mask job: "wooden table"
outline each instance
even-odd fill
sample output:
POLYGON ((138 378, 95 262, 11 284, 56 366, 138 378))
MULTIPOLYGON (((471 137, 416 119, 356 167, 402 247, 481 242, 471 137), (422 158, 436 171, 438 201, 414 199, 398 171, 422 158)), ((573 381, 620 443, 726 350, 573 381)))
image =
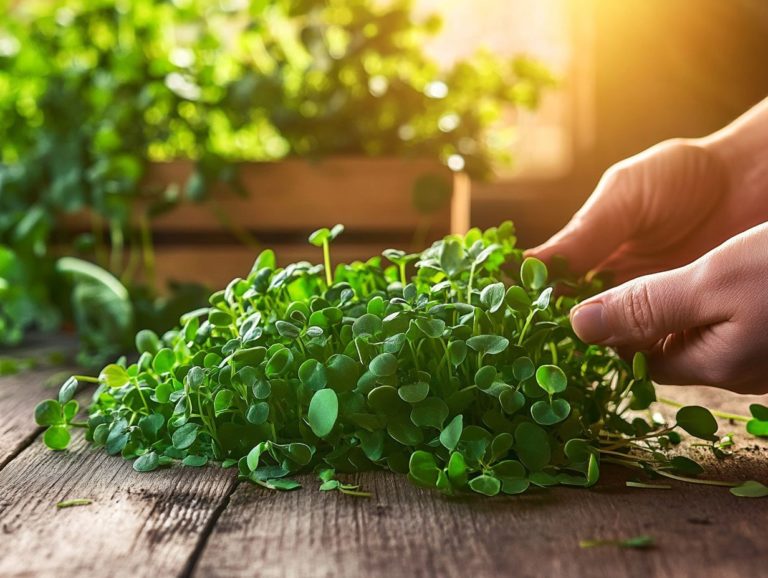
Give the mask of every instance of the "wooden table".
MULTIPOLYGON (((633 576, 696 577, 763 576, 768 572, 768 500, 735 498, 722 488, 674 483, 671 490, 632 489, 624 484, 633 474, 605 466, 601 482, 591 490, 559 488, 512 497, 451 499, 411 486, 404 477, 381 472, 361 474, 355 480, 375 496, 369 499, 319 492, 312 476, 301 478, 305 489, 282 494, 237 481, 234 471, 211 466, 201 469, 175 467, 145 475, 134 472, 129 463, 90 447, 78 436, 69 452, 52 452, 44 448, 31 414, 37 402, 56 393, 44 383, 56 370, 47 368, 0 380, 0 576, 153 577, 179 576, 338 577, 510 577, 633 576), (642 551, 608 547, 580 549, 580 539, 625 538, 642 534, 653 536, 658 546, 642 551), (76 498, 92 499, 92 505, 57 510, 56 502, 76 498)), ((768 449, 742 434, 743 426, 723 423, 720 431, 735 431, 741 448, 732 458, 708 466, 721 479, 757 479, 768 483, 768 449)), ((744 413, 751 399, 702 388, 662 388, 668 397, 744 413)))

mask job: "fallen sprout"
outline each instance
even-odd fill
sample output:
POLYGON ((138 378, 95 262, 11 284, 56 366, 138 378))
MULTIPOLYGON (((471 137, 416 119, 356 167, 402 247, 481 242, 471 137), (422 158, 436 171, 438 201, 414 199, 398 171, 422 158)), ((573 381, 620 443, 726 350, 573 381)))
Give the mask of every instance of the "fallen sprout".
POLYGON ((607 546, 623 548, 643 549, 652 548, 655 544, 654 540, 651 536, 641 535, 625 539, 605 539, 583 540, 578 543, 581 548, 589 548, 607 546))
POLYGON ((58 502, 55 506, 59 509, 89 505, 93 503, 93 500, 89 499, 79 498, 81 499, 71 499, 58 502))
MULTIPOLYGON (((362 496, 357 486, 340 483, 334 475, 382 468, 407 475, 413 483, 449 494, 473 492, 487 496, 522 493, 532 487, 567 486, 588 487, 598 482, 601 463, 619 464, 652 476, 730 487, 738 484, 700 478, 703 468, 692 459, 677 454, 682 431, 697 438, 717 456, 724 455, 713 412, 698 406, 680 407, 672 424, 650 410, 657 397, 641 353, 629 364, 607 348, 583 344, 572 331, 568 315, 578 298, 552 295, 555 283, 569 283, 574 295, 586 296, 600 289, 597 284, 550 277, 546 265, 517 249, 513 225, 507 222, 498 227, 445 238, 416 256, 389 249, 383 257, 331 267, 331 244, 344 228, 321 229, 309 239, 322 250, 324 266, 301 262, 278 268, 273 251, 262 251, 246 279, 238 278, 210 297, 210 306, 183 315, 179 327, 160 336, 144 329, 136 335, 137 362, 122 359, 103 368, 98 377, 74 376, 63 385, 57 399, 43 401, 34 412, 38 424, 47 427, 43 441, 54 450, 68 448, 71 427, 84 427, 87 441, 132 461, 134 469, 143 473, 178 462, 197 468, 211 461, 238 468, 240 477, 270 489, 291 490, 301 486, 289 476, 311 471, 321 472, 322 489, 362 496), (87 422, 76 422, 79 405, 73 398, 80 382, 97 382, 87 422)), ((755 431, 768 421, 768 410, 759 406, 752 410, 755 431)), ((736 486, 732 493, 756 495, 755 486, 736 486)))

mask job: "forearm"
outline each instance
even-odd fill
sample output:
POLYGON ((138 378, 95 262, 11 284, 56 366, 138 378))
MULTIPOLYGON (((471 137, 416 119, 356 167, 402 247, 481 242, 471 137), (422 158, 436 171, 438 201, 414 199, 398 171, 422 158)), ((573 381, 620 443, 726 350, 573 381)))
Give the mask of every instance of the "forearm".
POLYGON ((707 137, 698 140, 703 145, 714 153, 726 166, 731 175, 739 175, 743 179, 750 180, 749 175, 754 179, 768 179, 768 98, 766 98, 727 126, 707 137))

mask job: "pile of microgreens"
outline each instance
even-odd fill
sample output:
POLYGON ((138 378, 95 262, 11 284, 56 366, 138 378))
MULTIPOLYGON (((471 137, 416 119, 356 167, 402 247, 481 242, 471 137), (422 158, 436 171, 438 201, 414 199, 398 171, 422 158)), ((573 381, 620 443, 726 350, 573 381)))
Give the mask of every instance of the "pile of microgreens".
MULTIPOLYGON (((309 242, 323 249, 324 266, 302 262, 278 268, 272 250, 262 251, 247 279, 238 278, 210 297, 210 306, 183 315, 180 326, 160 337, 146 329, 137 334, 138 361, 128 364, 125 359, 105 367, 97 378, 73 375, 62 387, 58 400, 46 400, 35 409, 38 424, 48 426, 43 439, 51 449, 65 449, 70 441, 70 427, 85 427, 88 441, 133 461, 134 469, 147 472, 180 460, 185 466, 202 466, 211 460, 239 468, 240 477, 274 490, 300 487, 290 476, 313 469, 322 478, 322 489, 360 495, 357 487, 338 481, 334 474, 382 468, 408 475, 412 482, 450 495, 470 490, 487 496, 522 493, 532 486, 591 486, 598 481, 600 463, 618 463, 649 475, 734 487, 736 483, 699 479, 702 467, 689 457, 674 454, 684 429, 722 458, 731 439, 716 436, 718 425, 710 410, 696 406, 681 407, 673 424, 648 411, 656 396, 641 354, 631 366, 607 348, 583 344, 573 333, 567 314, 578 298, 554 295, 545 264, 517 250, 513 224, 507 222, 498 227, 445 238, 418 255, 391 250, 369 261, 331 267, 330 244, 344 227, 315 231, 309 242), (78 403, 73 397, 80 381, 97 383, 87 422, 77 421, 78 403)), ((768 488, 754 481, 731 489, 739 495, 764 495, 768 488)), ((768 408, 754 405, 755 421, 768 426, 768 408)), ((590 290, 583 283, 576 288, 581 295, 590 290)), ((656 486, 634 481, 634 487, 656 486)))

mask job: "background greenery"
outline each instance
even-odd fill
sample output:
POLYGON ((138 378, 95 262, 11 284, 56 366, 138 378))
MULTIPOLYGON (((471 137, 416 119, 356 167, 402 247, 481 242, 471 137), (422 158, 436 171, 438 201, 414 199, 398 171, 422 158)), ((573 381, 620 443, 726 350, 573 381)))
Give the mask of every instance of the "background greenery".
POLYGON ((28 328, 54 329, 65 319, 78 324, 87 355, 102 358, 118 351, 135 325, 164 329, 204 294, 187 286, 181 303, 153 298, 150 218, 184 200, 201 200, 211 182, 221 179, 238 188, 233 162, 335 154, 389 155, 437 158, 478 177, 488 176, 494 163, 507 158, 505 142, 489 137, 488 129, 509 105, 536 107, 542 90, 554 82, 548 72, 529 58, 502 60, 484 53, 444 71, 422 53, 421 46, 440 27, 437 17, 415 22, 409 1, 379 3, 368 0, 328 1, 291 0, 211 3, 202 1, 120 0, 25 2, 0 1, 0 149, 0 344, 18 343, 28 328), (188 182, 159 193, 140 186, 148 162, 190 157, 198 167, 188 182), (63 215, 91 209, 93 230, 72 240, 56 227, 63 215), (57 270, 55 256, 65 254, 93 257, 102 273, 81 262, 57 270), (91 314, 119 296, 121 315, 109 319, 91 314), (133 220, 132 208, 139 196, 150 202, 147 214, 133 220), (134 281, 142 268, 150 286, 142 289, 134 281), (109 272, 128 290, 118 293, 107 288, 115 283, 109 272))

